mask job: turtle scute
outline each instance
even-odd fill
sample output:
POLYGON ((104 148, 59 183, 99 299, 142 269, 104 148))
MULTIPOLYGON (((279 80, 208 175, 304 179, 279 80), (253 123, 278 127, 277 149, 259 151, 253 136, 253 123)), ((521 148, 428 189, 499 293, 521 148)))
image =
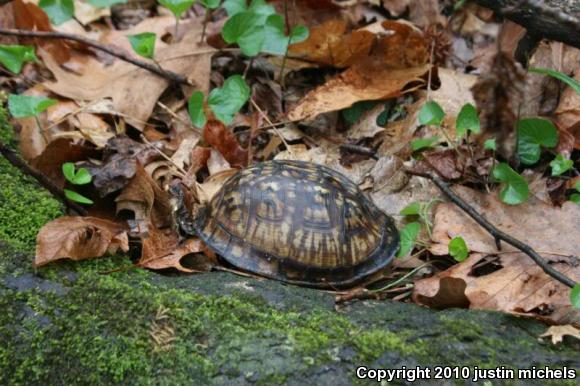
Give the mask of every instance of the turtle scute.
POLYGON ((238 172, 227 181, 195 221, 199 236, 216 252, 232 265, 260 275, 296 284, 317 287, 347 287, 387 266, 392 260, 399 246, 399 237, 392 219, 377 208, 349 179, 325 166, 297 161, 270 161, 251 166, 238 172))

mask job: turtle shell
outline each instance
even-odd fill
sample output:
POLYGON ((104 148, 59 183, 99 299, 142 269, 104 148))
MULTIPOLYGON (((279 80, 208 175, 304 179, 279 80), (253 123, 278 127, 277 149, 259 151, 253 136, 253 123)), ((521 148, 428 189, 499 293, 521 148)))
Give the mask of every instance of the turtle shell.
POLYGON ((346 177, 324 166, 298 161, 269 161, 246 168, 229 178, 207 206, 200 210, 195 220, 195 226, 199 235, 207 245, 231 264, 241 269, 271 278, 296 284, 317 287, 346 287, 383 268, 391 262, 399 246, 399 235, 392 219, 381 211, 346 177))

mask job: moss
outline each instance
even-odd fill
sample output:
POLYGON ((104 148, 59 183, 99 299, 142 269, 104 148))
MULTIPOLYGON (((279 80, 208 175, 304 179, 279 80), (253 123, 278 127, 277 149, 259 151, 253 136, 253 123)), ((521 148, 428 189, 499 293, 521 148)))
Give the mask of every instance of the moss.
MULTIPOLYGON (((62 214, 62 207, 59 202, 53 199, 48 192, 38 189, 31 178, 24 176, 17 170, 10 165, 6 159, 0 156, 0 219, 0 240, 18 244, 23 247, 33 245, 38 229, 47 222, 62 214)), ((13 135, 12 130, 6 119, 6 111, 0 107, 0 137, 4 143, 13 144, 13 135)))

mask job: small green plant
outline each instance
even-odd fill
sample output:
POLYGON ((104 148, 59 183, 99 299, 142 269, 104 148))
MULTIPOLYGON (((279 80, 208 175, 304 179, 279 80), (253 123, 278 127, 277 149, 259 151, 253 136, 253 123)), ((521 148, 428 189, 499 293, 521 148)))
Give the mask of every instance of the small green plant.
POLYGON ((127 36, 133 50, 139 55, 144 58, 153 59, 154 55, 155 49, 156 34, 151 32, 143 32, 143 33, 132 35, 127 36))
POLYGON ((575 183, 575 189, 577 193, 572 193, 570 197, 570 200, 575 203, 580 205, 580 181, 575 183))
MULTIPOLYGON (((244 105, 248 101, 250 94, 250 89, 241 75, 233 75, 226 80, 221 88, 216 88, 211 91, 207 99, 207 104, 217 118, 225 124, 231 124, 235 115, 244 105)), ((193 93, 188 102, 188 110, 192 124, 198 127, 205 125, 206 119, 203 109, 203 93, 198 91, 193 93)))
POLYGON ((408 255, 408 254, 413 248, 416 242, 416 239, 419 233, 422 225, 418 222, 411 222, 402 229, 400 233, 400 248, 397 254, 397 257, 403 257, 408 255))
POLYGON ((555 147, 558 142, 558 133, 556 128, 552 122, 546 119, 540 118, 522 118, 517 123, 517 128, 518 144, 517 153, 522 163, 526 165, 531 165, 536 163, 540 158, 542 147, 549 148, 555 147))
POLYGON ((75 9, 73 0, 40 0, 38 4, 40 8, 42 8, 48 16, 52 24, 59 25, 67 21, 72 19, 74 16, 75 9))
POLYGON ((500 163, 494 167, 492 174, 494 178, 503 183, 499 195, 501 201, 509 205, 517 205, 526 202, 529 196, 529 188, 525 179, 511 168, 507 163, 500 163))
POLYGON ((170 10, 170 11, 174 16, 176 20, 175 27, 175 36, 177 39, 179 24, 179 20, 183 13, 189 9, 195 2, 195 0, 159 0, 159 3, 166 8, 170 10))
POLYGON ((400 214, 406 216, 418 216, 421 222, 426 228, 429 237, 431 237, 431 231, 432 225, 430 219, 430 215, 431 207, 437 202, 441 200, 437 199, 433 199, 428 202, 414 202, 408 205, 400 211, 400 214))
POLYGON ((89 4, 90 4, 96 8, 107 8, 117 4, 123 4, 127 3, 128 0, 88 0, 89 4))
POLYGON ((229 16, 222 30, 222 36, 227 44, 238 44, 243 54, 250 57, 255 56, 261 52, 282 55, 286 53, 289 44, 297 43, 305 40, 308 36, 308 29, 303 26, 294 26, 289 35, 285 35, 285 24, 284 17, 276 13, 274 7, 268 4, 263 0, 254 0, 248 5, 246 1, 234 1, 224 1, 224 6, 229 16))
POLYGON ((10 94, 8 97, 8 109, 12 116, 16 118, 36 117, 50 106, 57 104, 56 100, 44 97, 40 97, 24 95, 10 94))
POLYGON ((463 238, 458 236, 458 237, 453 238, 450 242, 448 246, 449 255, 451 255, 456 261, 461 262, 467 259, 469 250, 463 238))
POLYGON ((413 151, 417 151, 422 149, 429 148, 433 147, 440 139, 441 138, 437 136, 433 136, 431 137, 421 138, 413 140, 411 143, 411 147, 413 151))
POLYGON ((564 82, 573 89, 576 93, 580 94, 580 82, 558 71, 552 69, 546 68, 529 68, 527 71, 541 74, 550 76, 560 80, 564 82))
POLYGON ((361 101, 355 103, 351 106, 341 111, 341 114, 344 120, 350 125, 352 125, 357 122, 364 113, 372 108, 377 105, 378 101, 361 101))
POLYGON ((494 153, 497 149, 496 139, 495 138, 491 138, 484 141, 484 149, 493 151, 494 153))
POLYGON ((550 165, 552 169, 551 175, 553 176, 557 176, 561 175, 566 172, 572 168, 574 163, 572 160, 565 158, 563 154, 558 154, 555 158, 555 159, 550 162, 550 165))
POLYGON ((457 117, 456 122, 456 132, 457 138, 461 138, 469 132, 472 132, 476 134, 480 132, 480 121, 475 106, 467 102, 461 109, 457 117))
MULTIPOLYGON (((74 163, 70 162, 62 164, 62 171, 65 178, 68 182, 74 185, 84 185, 89 183, 92 181, 92 177, 86 168, 81 168, 76 170, 74 163)), ((76 202, 84 204, 93 204, 94 202, 90 199, 81 195, 74 191, 68 189, 64 189, 65 196, 70 200, 76 202)))
POLYGON ((571 290, 570 295, 570 299, 571 303, 574 308, 580 308, 580 284, 576 284, 571 290))
POLYGON ((34 47, 30 46, 16 45, 0 45, 0 61, 7 69, 16 74, 19 74, 21 71, 24 63, 34 61, 39 61, 35 54, 34 47))
POLYGON ((440 126, 442 123, 445 116, 445 113, 441 107, 437 102, 433 101, 429 101, 424 104, 419 113, 419 123, 422 125, 431 125, 440 126))

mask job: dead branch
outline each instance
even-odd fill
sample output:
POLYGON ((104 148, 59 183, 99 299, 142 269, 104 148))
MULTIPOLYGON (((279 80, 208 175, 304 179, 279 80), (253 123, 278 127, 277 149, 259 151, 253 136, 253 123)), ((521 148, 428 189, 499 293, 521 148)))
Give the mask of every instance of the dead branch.
POLYGON ((461 199, 458 195, 454 193, 450 186, 434 173, 424 173, 409 169, 404 170, 409 174, 418 176, 430 179, 450 200, 465 212, 493 236, 499 249, 500 249, 500 241, 504 241, 509 244, 518 249, 530 257, 536 264, 542 268, 545 273, 558 281, 571 288, 577 285, 573 280, 550 266, 548 262, 543 259, 533 248, 526 244, 503 232, 497 228, 487 220, 471 206, 461 199))
POLYGON ((577 14, 573 13, 574 7, 579 7, 572 2, 553 0, 548 1, 530 0, 474 0, 479 5, 488 8, 500 15, 519 24, 527 29, 530 34, 540 37, 558 41, 575 47, 580 49, 580 19, 577 14))
POLYGON ((13 150, 8 147, 0 140, 0 154, 15 167, 25 174, 30 175, 38 181, 40 185, 47 189, 52 195, 64 203, 68 207, 76 212, 80 215, 85 216, 88 214, 87 210, 76 203, 67 199, 63 190, 56 185, 44 174, 29 165, 16 154, 13 150))
POLYGON ((84 44, 93 48, 107 53, 124 61, 144 69, 171 81, 181 84, 192 85, 184 76, 171 71, 162 69, 153 63, 148 62, 132 57, 123 50, 117 47, 110 45, 104 45, 90 39, 85 38, 81 36, 67 33, 55 32, 33 31, 10 29, 0 29, 0 35, 16 36, 21 37, 48 39, 58 39, 75 41, 84 44))

